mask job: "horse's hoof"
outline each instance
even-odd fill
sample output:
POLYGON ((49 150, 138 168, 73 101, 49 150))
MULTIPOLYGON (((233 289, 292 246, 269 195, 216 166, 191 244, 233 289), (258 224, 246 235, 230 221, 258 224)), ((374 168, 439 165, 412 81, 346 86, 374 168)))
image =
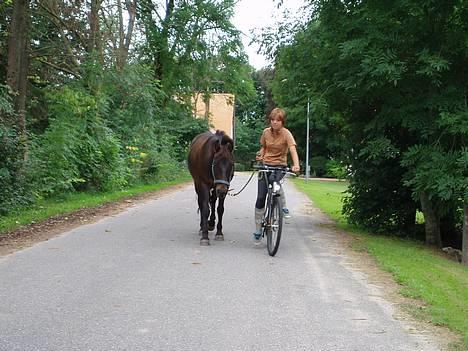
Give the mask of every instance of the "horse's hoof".
POLYGON ((201 239, 200 242, 200 246, 209 246, 210 244, 209 239, 201 239))
POLYGON ((216 235, 215 236, 214 240, 219 241, 224 241, 224 235, 220 234, 219 236, 218 234, 216 235))
POLYGON ((209 225, 208 228, 209 231, 213 231, 215 229, 215 225, 209 225))

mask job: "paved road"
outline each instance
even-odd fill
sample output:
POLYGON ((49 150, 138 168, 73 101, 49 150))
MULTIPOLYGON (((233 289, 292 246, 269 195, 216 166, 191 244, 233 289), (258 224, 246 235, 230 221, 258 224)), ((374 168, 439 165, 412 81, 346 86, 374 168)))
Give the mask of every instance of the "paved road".
MULTIPOLYGON (((253 181, 241 195, 226 199, 225 242, 212 241, 211 247, 200 247, 195 195, 192 186, 133 207, 122 213, 73 230, 53 239, 0 259, 0 350, 253 350, 320 350, 324 351, 353 350, 438 350, 437 346, 420 332, 411 332, 409 326, 394 318, 392 305, 384 300, 380 289, 367 282, 364 275, 348 264, 335 234, 327 230, 309 201, 290 184, 286 184, 288 202, 294 216, 284 228, 284 238, 276 257, 270 258, 264 246, 255 248, 250 241, 256 185, 253 181)), ((236 174, 233 186, 238 189, 246 182, 247 175, 236 174)))

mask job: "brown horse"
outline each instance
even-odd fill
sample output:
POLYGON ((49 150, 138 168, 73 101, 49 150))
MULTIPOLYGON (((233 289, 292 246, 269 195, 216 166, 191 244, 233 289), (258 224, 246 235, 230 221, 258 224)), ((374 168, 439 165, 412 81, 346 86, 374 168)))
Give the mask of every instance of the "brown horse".
POLYGON ((215 212, 216 200, 219 199, 217 210, 218 218, 217 231, 215 236, 215 240, 224 240, 224 236, 222 230, 222 219, 224 211, 224 201, 234 174, 233 140, 222 131, 217 130, 215 134, 211 132, 207 132, 197 135, 193 140, 191 144, 188 159, 188 167, 194 181, 195 188, 198 198, 198 205, 200 213, 200 232, 201 236, 200 245, 209 245, 208 230, 214 230, 215 224, 215 212))

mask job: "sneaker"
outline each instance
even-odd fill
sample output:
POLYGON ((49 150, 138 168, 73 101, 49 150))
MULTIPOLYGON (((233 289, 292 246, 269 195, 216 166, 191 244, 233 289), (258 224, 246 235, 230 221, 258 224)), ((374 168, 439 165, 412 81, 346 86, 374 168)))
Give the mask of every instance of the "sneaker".
POLYGON ((289 219, 287 218, 291 218, 291 216, 288 208, 284 208, 282 209, 284 218, 289 219))
POLYGON ((252 236, 253 237, 253 241, 255 245, 259 245, 262 241, 262 237, 261 233, 255 232, 254 232, 252 236))

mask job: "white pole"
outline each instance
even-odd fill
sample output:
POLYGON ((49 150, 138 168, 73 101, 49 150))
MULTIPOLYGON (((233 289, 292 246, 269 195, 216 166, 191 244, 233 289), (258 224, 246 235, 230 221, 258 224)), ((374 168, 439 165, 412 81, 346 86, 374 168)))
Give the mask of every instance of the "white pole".
POLYGON ((306 140, 306 181, 310 180, 309 179, 310 172, 309 159, 309 119, 310 103, 310 99, 308 96, 307 103, 307 121, 306 140))

